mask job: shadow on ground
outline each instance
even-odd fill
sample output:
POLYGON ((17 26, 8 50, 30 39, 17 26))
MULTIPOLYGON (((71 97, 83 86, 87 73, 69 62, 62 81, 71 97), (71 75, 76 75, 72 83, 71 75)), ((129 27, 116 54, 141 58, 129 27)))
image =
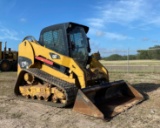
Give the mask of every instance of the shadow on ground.
POLYGON ((144 95, 145 99, 148 99, 149 97, 147 93, 151 92, 158 89, 159 87, 160 89, 160 84, 150 83, 139 83, 137 84, 133 84, 132 86, 134 87, 144 95))
POLYGON ((140 83, 136 84, 133 84, 134 87, 139 90, 147 93, 150 92, 151 92, 158 89, 159 87, 160 89, 160 84, 150 83, 140 83))

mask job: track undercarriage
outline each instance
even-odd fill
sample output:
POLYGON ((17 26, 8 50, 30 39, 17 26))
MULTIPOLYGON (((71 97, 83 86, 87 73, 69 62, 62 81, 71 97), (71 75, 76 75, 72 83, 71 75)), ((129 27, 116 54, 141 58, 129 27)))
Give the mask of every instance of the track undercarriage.
POLYGON ((41 102, 45 102, 46 101, 52 104, 52 106, 60 107, 64 107, 69 105, 73 103, 76 97, 77 91, 78 90, 76 86, 65 81, 63 81, 44 72, 38 69, 29 69, 27 70, 23 70, 20 74, 17 83, 16 82, 15 94, 19 96, 25 97, 28 99, 35 99, 41 102), (23 78, 24 79, 19 79, 19 78, 23 78))

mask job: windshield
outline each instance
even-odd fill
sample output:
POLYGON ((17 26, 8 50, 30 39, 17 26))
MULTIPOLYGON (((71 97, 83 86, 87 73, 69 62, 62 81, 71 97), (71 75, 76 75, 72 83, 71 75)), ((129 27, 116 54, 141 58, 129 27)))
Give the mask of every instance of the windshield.
POLYGON ((48 48, 57 52, 64 55, 67 55, 68 50, 65 48, 67 47, 65 42, 64 39, 63 30, 61 29, 57 29, 53 30, 47 31, 42 34, 42 39, 44 39, 40 41, 41 43, 41 45, 43 45, 48 48))
POLYGON ((73 57, 78 63, 84 67, 85 67, 88 59, 88 50, 87 52, 88 44, 86 34, 83 27, 77 26, 75 27, 71 30, 69 32, 69 38, 71 46, 71 57, 73 57))

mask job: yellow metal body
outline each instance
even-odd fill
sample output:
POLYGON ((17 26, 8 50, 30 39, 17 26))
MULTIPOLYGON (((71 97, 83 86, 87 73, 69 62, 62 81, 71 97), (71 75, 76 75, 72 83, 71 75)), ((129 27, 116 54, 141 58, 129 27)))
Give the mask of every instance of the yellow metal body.
MULTIPOLYGON (((70 83, 74 83, 76 85, 81 88, 86 88, 87 86, 87 81, 92 80, 93 80, 94 77, 88 77, 89 75, 87 74, 95 74, 92 76, 96 76, 102 77, 106 79, 106 81, 109 81, 108 72, 104 66, 97 60, 94 58, 92 58, 88 68, 87 70, 85 69, 76 62, 73 58, 65 56, 47 48, 45 46, 41 46, 38 42, 35 41, 31 42, 27 40, 24 40, 19 46, 19 56, 25 57, 30 59, 31 60, 31 64, 26 68, 38 68, 43 71, 48 73, 49 74, 59 78, 70 83), (43 63, 40 63, 34 60, 36 56, 40 56, 59 65, 69 68, 69 74, 67 75, 55 69, 50 67, 43 63), (50 53, 51 53, 55 54, 59 56, 58 58, 51 58, 50 53), (76 76, 76 77, 73 76, 77 75, 76 76), (77 78, 78 80, 75 79, 77 78), (78 81, 77 83, 75 82, 78 81), (99 74, 101 75, 98 75, 99 74), (80 85, 77 85, 78 84, 80 85)), ((19 65, 18 68, 18 73, 20 73, 21 69, 19 65)))
POLYGON ((87 42, 87 36, 83 34, 80 35, 78 31, 82 31, 80 32, 83 33, 81 28, 83 27, 86 35, 89 29, 87 26, 79 25, 72 23, 67 23, 54 26, 45 28, 41 31, 39 43, 31 36, 26 37, 19 45, 18 66, 18 77, 17 81, 15 85, 15 94, 24 96, 24 97, 42 100, 45 100, 51 103, 52 102, 57 103, 53 105, 57 107, 65 107, 70 104, 75 103, 73 109, 78 112, 81 113, 99 118, 109 119, 131 107, 144 100, 144 96, 136 90, 123 80, 111 82, 109 80, 108 70, 99 62, 100 56, 99 52, 95 53, 90 56, 88 54, 90 50, 89 42, 87 42), (52 37, 44 35, 52 30, 56 30, 48 35, 58 34, 61 35, 61 29, 57 29, 57 26, 62 27, 62 30, 65 31, 65 36, 60 37, 56 36, 52 41, 49 41, 52 37), (65 48, 69 55, 67 56, 59 53, 65 53, 60 50, 58 46, 65 48), (68 47, 61 46, 61 38, 66 38, 64 42, 68 47), (78 51, 81 47, 85 47, 82 51, 78 51), (55 49, 55 51, 50 49, 55 49), (71 38, 75 38, 74 40, 71 38), (85 52, 81 52, 84 50, 85 52))

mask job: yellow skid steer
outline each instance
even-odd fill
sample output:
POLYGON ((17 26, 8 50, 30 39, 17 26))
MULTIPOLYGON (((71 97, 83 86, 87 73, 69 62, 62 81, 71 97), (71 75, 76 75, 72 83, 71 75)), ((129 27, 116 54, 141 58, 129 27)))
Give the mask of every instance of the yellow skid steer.
POLYGON ((16 95, 23 98, 24 97, 34 102, 38 102, 57 107, 65 107, 69 105, 74 104, 73 110, 80 113, 99 118, 105 119, 109 119, 118 114, 140 102, 144 99, 143 95, 140 93, 128 83, 122 80, 121 81, 109 82, 109 77, 107 69, 93 55, 90 56, 89 54, 91 50, 90 48, 89 39, 87 35, 89 28, 86 26, 71 22, 66 23, 58 24, 44 28, 41 32, 38 42, 33 36, 28 36, 19 44, 18 69, 18 77, 16 82, 14 91, 16 95))

